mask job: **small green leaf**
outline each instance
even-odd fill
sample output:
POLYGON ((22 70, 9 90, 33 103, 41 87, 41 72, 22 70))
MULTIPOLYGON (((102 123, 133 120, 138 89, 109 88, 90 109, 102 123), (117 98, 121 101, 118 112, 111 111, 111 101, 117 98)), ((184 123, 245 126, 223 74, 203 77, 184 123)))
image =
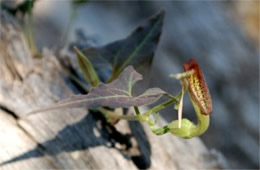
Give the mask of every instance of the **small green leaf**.
POLYGON ((100 81, 96 72, 90 61, 88 59, 82 52, 75 47, 74 46, 74 50, 77 55, 78 59, 79 65, 81 69, 84 74, 85 77, 89 83, 93 87, 97 87, 100 83, 100 81))
POLYGON ((132 88, 134 84, 142 79, 142 75, 136 72, 132 66, 128 66, 119 76, 116 80, 109 84, 100 84, 97 88, 93 88, 87 95, 75 95, 52 106, 31 112, 30 114, 51 110, 64 108, 81 107, 95 108, 103 106, 107 106, 111 108, 118 108, 136 106, 146 105, 151 104, 157 101, 162 95, 167 93, 158 88, 152 88, 147 90, 142 94, 136 97, 132 96, 132 88))
POLYGON ((113 67, 113 72, 111 77, 108 82, 110 82, 116 78, 125 67, 129 65, 133 65, 137 70, 142 69, 143 66, 151 65, 153 58, 155 52, 159 41, 162 30, 164 14, 163 10, 156 15, 151 18, 146 22, 142 25, 136 28, 127 38, 113 42, 102 47, 90 48, 83 51, 84 54, 89 57, 90 61, 92 62, 96 69, 102 69, 105 65, 109 65, 113 67), (99 68, 101 64, 103 67, 99 68))

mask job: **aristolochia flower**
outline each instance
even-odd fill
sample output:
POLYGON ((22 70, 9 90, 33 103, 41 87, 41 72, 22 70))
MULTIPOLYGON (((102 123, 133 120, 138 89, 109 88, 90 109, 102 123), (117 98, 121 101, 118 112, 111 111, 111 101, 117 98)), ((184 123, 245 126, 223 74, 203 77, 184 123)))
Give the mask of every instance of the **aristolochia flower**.
POLYGON ((200 68, 198 64, 194 59, 190 59, 188 62, 183 65, 185 72, 193 70, 193 74, 190 75, 185 78, 188 80, 188 86, 189 94, 190 92, 192 98, 197 104, 201 110, 201 113, 205 115, 207 115, 211 113, 212 111, 212 104, 210 94, 203 75, 200 68))

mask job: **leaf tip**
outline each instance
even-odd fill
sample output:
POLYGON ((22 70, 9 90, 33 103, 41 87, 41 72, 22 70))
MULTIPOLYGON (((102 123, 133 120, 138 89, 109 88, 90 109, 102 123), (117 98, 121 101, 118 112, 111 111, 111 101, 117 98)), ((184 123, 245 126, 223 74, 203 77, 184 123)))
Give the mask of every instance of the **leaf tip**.
POLYGON ((77 47, 75 46, 73 46, 74 53, 75 51, 77 53, 79 51, 77 47))
POLYGON ((164 9, 160 9, 155 15, 152 15, 154 16, 150 18, 153 20, 161 20, 161 22, 162 22, 165 16, 165 10, 164 9))

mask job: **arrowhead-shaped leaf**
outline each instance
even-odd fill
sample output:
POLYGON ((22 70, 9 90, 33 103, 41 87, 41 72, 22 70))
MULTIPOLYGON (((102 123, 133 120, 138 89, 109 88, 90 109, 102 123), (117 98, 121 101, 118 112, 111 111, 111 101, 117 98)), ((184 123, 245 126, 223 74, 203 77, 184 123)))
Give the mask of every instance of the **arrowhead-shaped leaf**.
POLYGON ((31 112, 30 114, 45 111, 64 108, 80 107, 97 108, 95 107, 107 106, 112 108, 116 108, 136 106, 146 105, 151 104, 157 101, 162 95, 167 93, 158 88, 152 88, 147 90, 142 94, 136 97, 132 96, 132 87, 137 81, 142 80, 142 75, 136 72, 132 66, 128 66, 119 76, 118 78, 109 84, 101 84, 96 88, 92 89, 87 95, 75 95, 67 99, 60 102, 53 106, 31 112))
POLYGON ((125 67, 129 65, 133 65, 137 69, 142 66, 149 65, 152 63, 152 60, 158 44, 162 30, 163 21, 164 15, 164 11, 161 11, 156 15, 151 18, 145 23, 134 30, 132 34, 130 34, 127 38, 120 40, 114 42, 109 44, 102 47, 93 48, 89 48, 83 51, 83 52, 90 60, 93 64, 95 68, 98 72, 103 69, 109 67, 109 65, 113 67, 113 71, 112 76, 109 81, 111 81, 116 78, 125 67))

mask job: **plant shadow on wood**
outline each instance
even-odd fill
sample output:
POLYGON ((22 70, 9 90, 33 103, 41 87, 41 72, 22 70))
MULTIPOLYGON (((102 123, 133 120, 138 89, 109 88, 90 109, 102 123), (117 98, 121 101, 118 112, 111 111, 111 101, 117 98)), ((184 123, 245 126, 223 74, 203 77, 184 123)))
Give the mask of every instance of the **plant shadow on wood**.
MULTIPOLYGON (((60 153, 67 152, 83 151, 88 152, 88 149, 92 147, 104 146, 108 148, 114 149, 121 153, 125 159, 132 160, 137 167, 141 169, 146 169, 151 166, 151 162, 150 158, 151 154, 151 147, 141 123, 131 121, 127 122, 129 126, 131 133, 122 133, 117 130, 113 125, 109 123, 104 115, 98 111, 89 110, 87 115, 79 121, 73 124, 68 125, 61 130, 57 132, 55 137, 47 141, 38 144, 35 148, 4 162, 0 163, 0 167, 9 164, 25 160, 32 158, 47 156, 54 157, 59 155, 60 153)), ((80 88, 77 83, 73 81, 70 76, 63 76, 64 80, 69 87, 76 93, 83 94, 87 92, 80 88)), ((72 67, 69 72, 74 73, 74 76, 78 77, 72 67)), ((125 114, 127 111, 127 109, 123 109, 125 114)))
POLYGON ((125 159, 132 160, 137 167, 141 169, 145 169, 150 167, 151 163, 150 157, 151 153, 151 150, 149 142, 141 124, 138 122, 129 122, 129 126, 132 132, 131 134, 123 134, 116 130, 116 128, 108 123, 107 122, 103 115, 97 112, 87 114, 83 119, 76 123, 71 125, 68 125, 57 133, 57 134, 54 138, 42 143, 40 143, 33 149, 25 153, 6 161, 1 163, 0 166, 32 158, 41 157, 46 155, 49 156, 55 156, 63 152, 72 152, 85 150, 87 152, 88 148, 102 146, 104 146, 118 150, 124 157, 125 159))

